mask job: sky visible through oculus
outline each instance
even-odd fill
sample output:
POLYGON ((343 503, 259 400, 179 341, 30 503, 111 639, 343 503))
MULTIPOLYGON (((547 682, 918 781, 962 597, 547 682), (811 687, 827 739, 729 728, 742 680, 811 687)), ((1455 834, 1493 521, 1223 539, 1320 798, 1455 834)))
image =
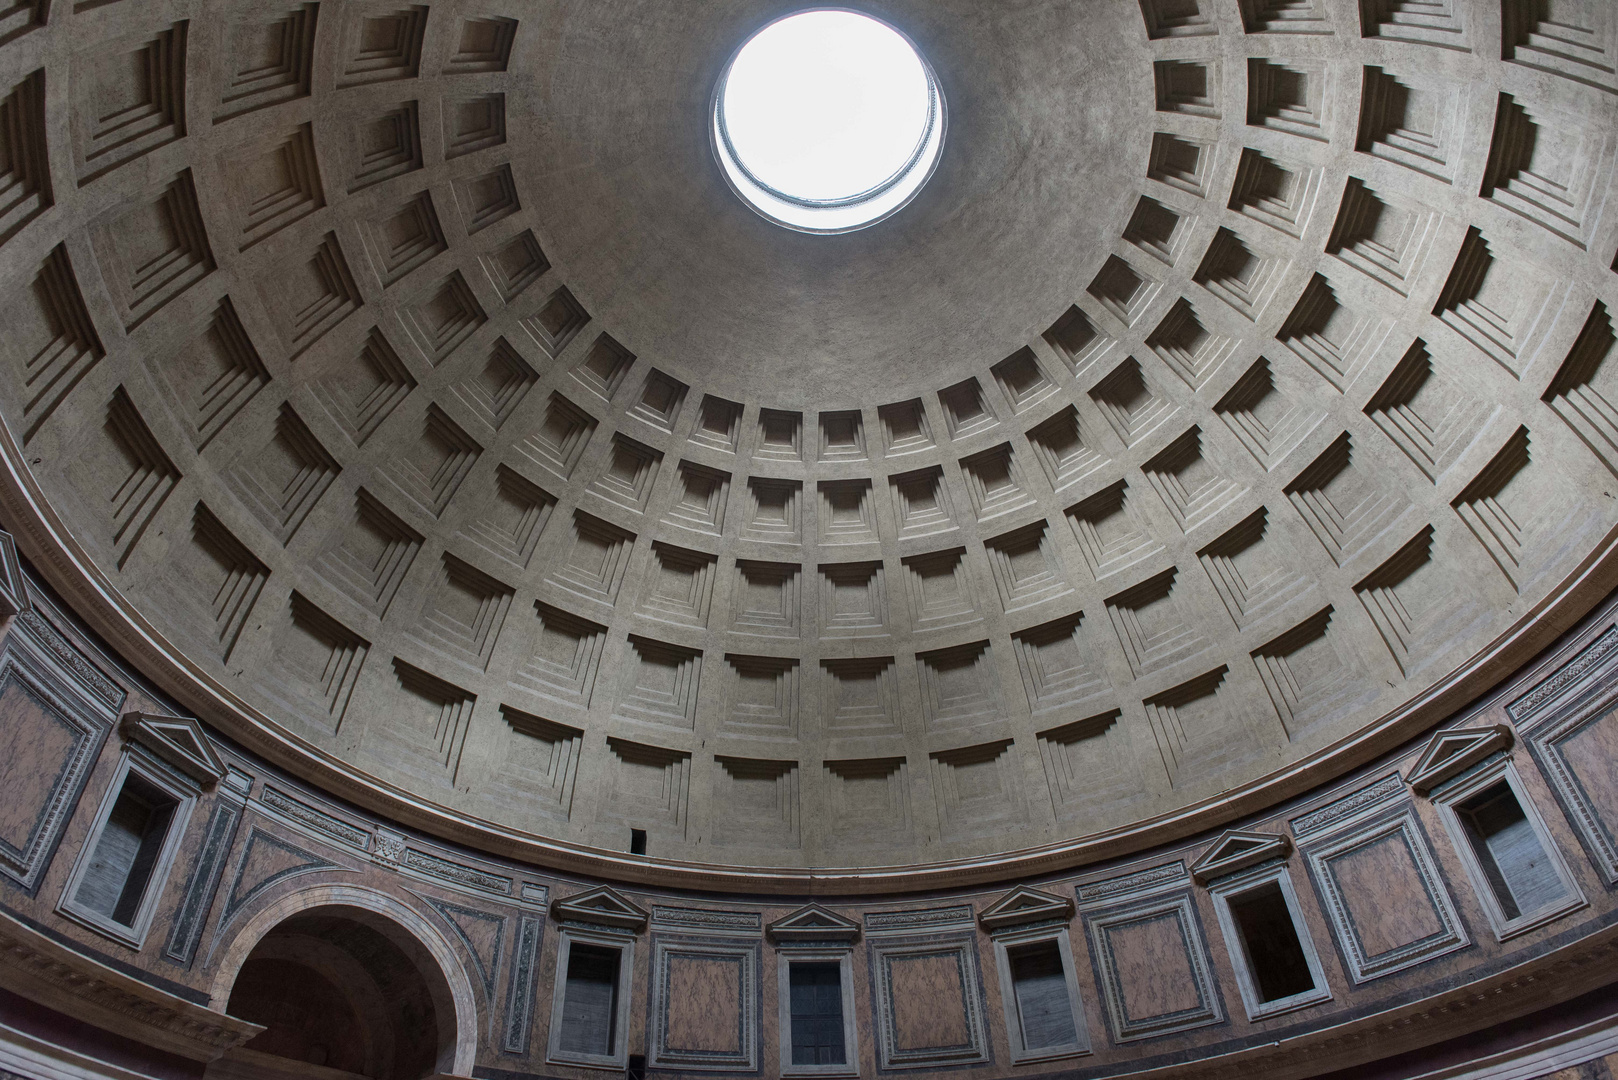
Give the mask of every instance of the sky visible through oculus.
POLYGON ((929 77, 916 51, 903 36, 877 20, 849 11, 817 10, 790 16, 767 26, 739 51, 731 67, 720 105, 736 158, 763 184, 791 197, 809 200, 836 200, 857 196, 889 180, 911 160, 928 129, 930 94, 929 77))

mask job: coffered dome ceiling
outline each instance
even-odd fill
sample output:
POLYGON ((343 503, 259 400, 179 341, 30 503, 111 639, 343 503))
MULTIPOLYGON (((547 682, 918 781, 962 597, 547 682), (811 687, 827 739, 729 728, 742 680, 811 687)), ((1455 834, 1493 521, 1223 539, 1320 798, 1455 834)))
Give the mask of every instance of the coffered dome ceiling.
POLYGON ((951 128, 937 174, 901 214, 852 235, 808 236, 770 225, 732 195, 710 154, 706 125, 714 80, 736 44, 790 5, 542 2, 230 4, 116 0, 42 18, 28 3, 5 13, 0 134, 6 524, 80 612, 189 710, 324 787, 460 841, 598 869, 644 828, 652 859, 700 864, 687 880, 803 888, 810 869, 853 890, 1069 863, 1208 827, 1332 777, 1441 718, 1550 640, 1609 589, 1618 461, 1614 161, 1618 145, 1618 19, 1606 4, 1275 0, 887 3, 869 9, 914 39, 944 86, 951 128))

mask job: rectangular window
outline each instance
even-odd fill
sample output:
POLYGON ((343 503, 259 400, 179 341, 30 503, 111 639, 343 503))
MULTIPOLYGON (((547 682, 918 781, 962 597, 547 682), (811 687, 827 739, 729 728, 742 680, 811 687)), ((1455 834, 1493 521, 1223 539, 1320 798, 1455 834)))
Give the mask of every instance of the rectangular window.
POLYGON ((1007 949, 1007 955, 1023 1045, 1026 1050, 1033 1051, 1069 1045, 1076 1041, 1073 1013, 1061 955, 1055 940, 1048 940, 1007 949))
POLYGON ((789 985, 790 989, 791 1061, 793 1065, 840 1065, 846 1062, 843 1028, 843 998, 840 962, 797 962, 790 965, 789 985))
POLYGON ((1502 941, 1560 918, 1585 906, 1587 902, 1507 754, 1497 753, 1431 790, 1430 799, 1439 809, 1452 842, 1496 936, 1502 941))
POLYGON ((567 965, 561 1026, 560 1049, 568 1053, 608 1057, 615 1054, 621 950, 576 942, 571 945, 567 965))
POLYGON ((1270 1017, 1330 1000, 1331 993, 1300 910, 1287 867, 1277 859, 1258 866, 1217 878, 1208 883, 1246 1012, 1251 1019, 1270 1017))
POLYGON ((1260 1002, 1265 1004, 1307 993, 1317 987, 1285 897, 1278 883, 1273 880, 1251 890, 1229 898, 1228 903, 1260 1002))
POLYGON ((1029 926, 1001 927, 991 932, 1011 1062, 1017 1064, 1073 1057, 1091 1053, 1082 996, 1075 977, 1075 969, 1067 927, 1046 921, 1029 926))
POLYGON ((74 895, 74 902, 125 927, 132 927, 161 853, 178 801, 133 774, 127 774, 93 851, 91 860, 74 895))
POLYGON ((777 953, 777 1014, 780 1075, 791 1077, 853 1077, 859 1075, 860 1049, 852 995, 852 960, 848 949, 827 942, 813 944, 789 944, 777 953))
POLYGON ((1510 785, 1503 779, 1455 806, 1455 812, 1477 861, 1507 921, 1553 905, 1569 896, 1569 890, 1542 844, 1510 785))
POLYGON ((148 930, 198 792, 188 781, 136 751, 123 756, 63 891, 58 911, 134 949, 140 947, 148 930))

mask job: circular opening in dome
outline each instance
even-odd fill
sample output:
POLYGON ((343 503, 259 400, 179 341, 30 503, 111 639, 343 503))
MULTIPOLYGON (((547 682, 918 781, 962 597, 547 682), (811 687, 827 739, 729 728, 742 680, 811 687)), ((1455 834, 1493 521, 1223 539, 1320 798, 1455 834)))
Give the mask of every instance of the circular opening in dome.
POLYGON ((944 102, 932 70, 907 38, 887 24, 854 11, 817 8, 792 14, 765 26, 739 48, 726 67, 714 94, 712 128, 715 153, 732 188, 761 215, 788 228, 817 233, 847 232, 868 226, 903 208, 931 176, 941 152, 945 126, 944 102))

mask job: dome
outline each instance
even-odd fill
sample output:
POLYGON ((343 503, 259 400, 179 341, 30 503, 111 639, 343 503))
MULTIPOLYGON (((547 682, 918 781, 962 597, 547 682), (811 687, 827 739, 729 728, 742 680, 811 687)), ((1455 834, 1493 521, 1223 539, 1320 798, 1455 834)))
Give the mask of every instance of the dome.
POLYGON ((1618 1065, 1618 212, 1618 10, 1610 0, 886 0, 849 7, 727 0, 21 0, 0 8, 0 1017, 0 1080, 468 1080, 927 1077, 1396 1080, 1609 1075, 1618 1065), (868 32, 765 57, 794 25, 868 32))
POLYGON ((1434 725, 1575 625, 1613 585, 1618 226, 1608 204, 1618 135, 1613 69, 1508 26, 1487 5, 1259 0, 1094 0, 1008 4, 895 0, 868 8, 926 58, 949 116, 937 168, 903 208, 855 233, 783 229, 736 197, 709 138, 714 90, 737 47, 795 5, 634 0, 414 7, 331 1, 192 16, 80 3, 72 49, 27 33, 5 47, 3 256, 5 517, 26 554, 92 628, 188 711, 267 761, 366 809, 484 851, 596 872, 785 891, 828 879, 854 892, 979 880, 1094 861, 1207 830, 1336 778, 1434 725))

